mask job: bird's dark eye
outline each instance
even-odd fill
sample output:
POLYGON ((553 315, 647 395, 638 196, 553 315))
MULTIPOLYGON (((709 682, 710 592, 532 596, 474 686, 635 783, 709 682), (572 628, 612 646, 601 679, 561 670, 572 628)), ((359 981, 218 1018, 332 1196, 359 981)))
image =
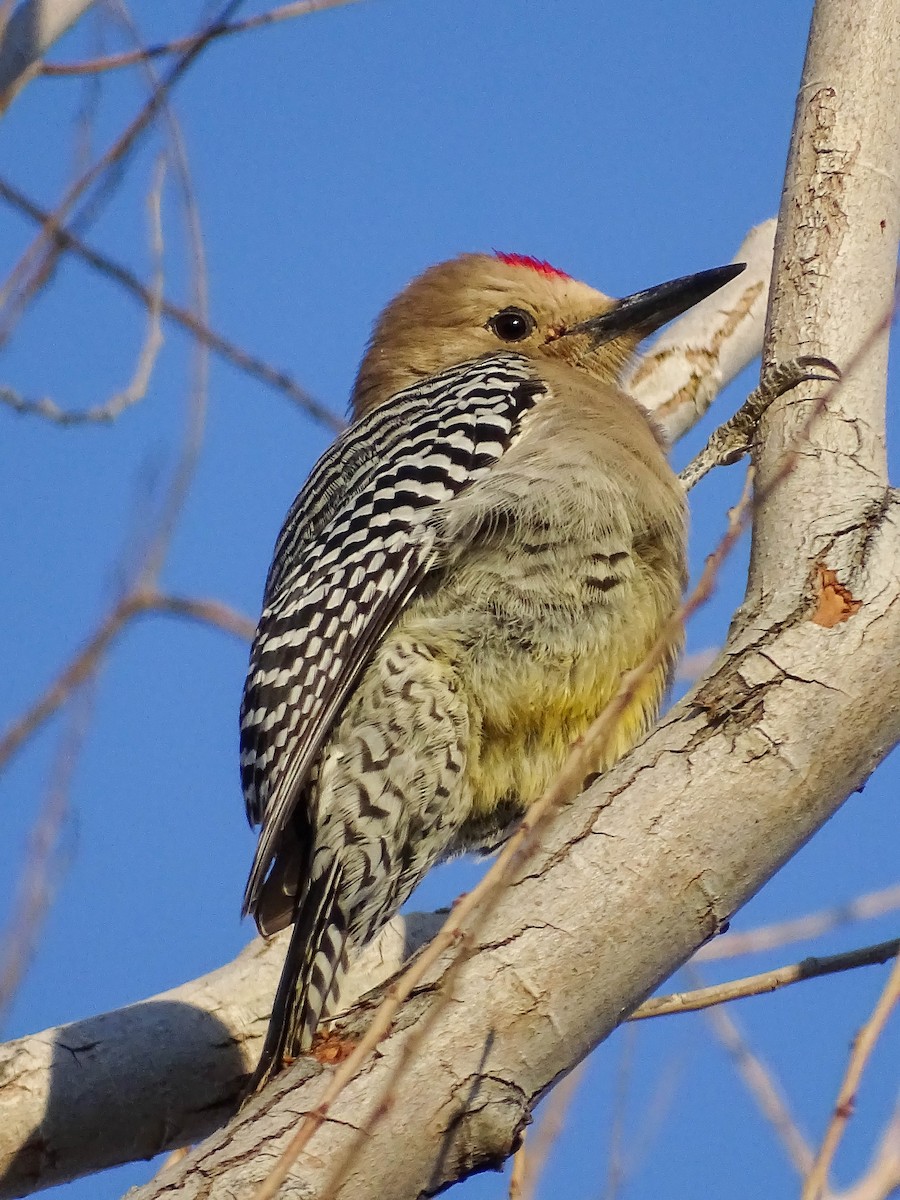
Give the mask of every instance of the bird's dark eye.
POLYGON ((500 339, 507 342, 516 342, 524 340, 533 332, 536 322, 530 314, 516 307, 509 307, 495 314, 487 323, 487 327, 500 339))

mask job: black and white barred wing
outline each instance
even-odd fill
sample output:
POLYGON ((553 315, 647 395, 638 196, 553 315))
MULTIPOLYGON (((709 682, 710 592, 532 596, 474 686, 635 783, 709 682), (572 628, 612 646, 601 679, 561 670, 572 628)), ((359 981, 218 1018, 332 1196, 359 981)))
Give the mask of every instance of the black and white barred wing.
POLYGON ((489 471, 515 438, 522 417, 543 390, 519 355, 499 355, 455 368, 403 392, 344 434, 320 461, 291 510, 278 541, 266 589, 266 603, 255 638, 241 712, 241 768, 248 817, 263 826, 245 894, 244 911, 256 911, 262 887, 317 758, 359 676, 379 642, 441 558, 440 507, 489 471))

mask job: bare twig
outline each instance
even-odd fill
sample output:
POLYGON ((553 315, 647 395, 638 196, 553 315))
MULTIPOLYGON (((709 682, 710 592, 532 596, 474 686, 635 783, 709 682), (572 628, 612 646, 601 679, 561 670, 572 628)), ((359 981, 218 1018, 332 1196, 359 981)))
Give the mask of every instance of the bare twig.
POLYGON ((164 280, 163 268, 164 260, 164 244, 161 209, 161 202, 166 166, 164 158, 159 160, 155 180, 148 195, 148 204, 151 226, 151 248, 154 267, 151 285, 151 302, 148 308, 148 329, 132 379, 125 389, 109 401, 105 407, 108 414, 107 419, 115 419, 122 411, 140 401, 145 396, 159 351, 163 343, 160 318, 164 280))
POLYGON ((188 618, 201 624, 216 628, 240 640, 250 642, 256 627, 256 621, 217 600, 182 596, 153 591, 141 596, 141 611, 159 613, 188 618))
POLYGON ((796 1171, 802 1176, 808 1171, 813 1159, 813 1152, 792 1114, 782 1088, 771 1069, 751 1050, 737 1023, 724 1008, 714 1007, 707 1010, 706 1017, 717 1039, 730 1055, 737 1071, 763 1115, 771 1126, 796 1171))
POLYGON ((883 1130, 871 1162, 864 1174, 850 1187, 839 1192, 827 1192, 829 1200, 888 1200, 900 1187, 900 1105, 898 1105, 883 1130))
MULTIPOLYGON (((169 91, 195 61, 209 40, 209 27, 199 33, 195 44, 182 55, 154 89, 142 108, 113 143, 78 180, 67 189, 63 197, 12 270, 0 293, 0 306, 6 310, 5 322, 0 329, 0 344, 7 339, 17 319, 29 301, 49 278, 59 250, 56 234, 80 198, 96 183, 100 187, 89 201, 90 211, 82 210, 80 220, 96 213, 99 204, 107 193, 103 186, 103 178, 109 179, 109 172, 124 161, 141 135, 152 122, 169 91)), ((243 0, 227 0, 219 20, 227 20, 243 0)))
POLYGON ((21 397, 10 388, 0 385, 0 400, 20 414, 37 415, 62 426, 111 423, 124 411, 144 398, 163 340, 161 325, 164 247, 161 214, 161 194, 166 166, 161 159, 156 179, 148 196, 148 203, 151 225, 151 246, 154 264, 153 280, 149 289, 148 324, 146 335, 131 380, 127 386, 104 403, 81 410, 65 410, 49 398, 30 400, 21 397))
MULTIPOLYGON (((541 1177, 551 1151, 563 1129, 567 1113, 581 1083, 584 1064, 582 1063, 566 1076, 554 1089, 547 1101, 545 1110, 535 1132, 526 1145, 525 1138, 516 1154, 513 1173, 518 1175, 518 1191, 514 1194, 522 1200, 534 1200, 541 1177)), ((510 1186, 510 1200, 514 1199, 513 1182, 511 1177, 510 1186)))
POLYGON ((740 276, 672 323, 635 364, 624 380, 626 388, 643 407, 651 411, 671 444, 679 439, 701 419, 723 387, 760 354, 772 264, 775 223, 773 218, 749 231, 733 260, 746 263, 746 269, 740 276))
POLYGON ((134 598, 128 597, 110 612, 83 648, 62 671, 39 699, 24 713, 10 724, 0 739, 0 768, 2 768, 23 743, 39 729, 41 725, 65 703, 74 691, 88 680, 99 668, 107 649, 134 614, 134 598))
POLYGON ((862 895, 838 906, 781 922, 766 925, 743 932, 730 932, 708 943, 699 950, 692 961, 696 963, 728 958, 779 948, 787 943, 815 938, 847 924, 884 915, 900 908, 900 883, 890 887, 862 895))
POLYGON ((705 675, 712 665, 720 651, 716 648, 712 647, 681 656, 676 668, 675 682, 681 684, 696 682, 705 675))
POLYGON ((10 19, 14 5, 14 0, 0 0, 0 47, 6 38, 9 25, 10 19))
MULTIPOLYGON (((187 309, 163 297, 160 308, 163 316, 177 324, 219 356, 264 384, 285 394, 315 420, 337 433, 344 427, 345 422, 298 384, 287 372, 272 366, 212 329, 187 309)), ((70 230, 59 228, 53 234, 56 244, 62 249, 74 254, 89 266, 122 287, 149 309, 154 301, 152 293, 135 274, 115 260, 92 247, 70 230)), ((49 227, 52 215, 7 181, 0 177, 0 197, 22 214, 40 225, 49 227)))
POLYGON ((526 1153, 527 1129, 522 1134, 518 1148, 513 1155, 508 1192, 508 1200, 522 1200, 523 1190, 526 1180, 526 1153))
POLYGON ((0 769, 4 766, 25 741, 68 701, 73 692, 99 671, 106 653, 114 641, 133 618, 144 613, 157 612, 190 619, 219 629, 242 640, 249 640, 255 628, 255 622, 218 601, 170 595, 153 589, 138 589, 128 594, 116 604, 84 646, 61 672, 39 699, 7 728, 0 738, 0 769))
POLYGON ((92 697, 85 691, 74 709, 69 727, 61 740, 51 778, 43 804, 33 829, 19 888, 19 895, 0 956, 0 1019, 8 1007, 16 992, 32 955, 44 919, 51 903, 56 880, 54 866, 59 860, 58 847, 68 812, 68 801, 73 771, 88 727, 92 697))
MULTIPOLYGON (((192 357, 192 376, 186 424, 180 453, 158 517, 155 535, 147 544, 140 576, 142 587, 155 586, 177 522, 183 509, 198 464, 204 438, 208 397, 209 349, 201 342, 195 342, 192 357)), ((191 250, 191 287, 194 311, 204 324, 208 324, 209 306, 207 262, 201 222, 187 153, 180 126, 169 102, 169 94, 149 60, 143 67, 152 95, 160 94, 160 110, 169 129, 173 157, 181 190, 189 245, 191 250)), ((137 41, 139 35, 124 5, 118 3, 119 15, 137 41)))
MULTIPOLYGON (((71 180, 75 180, 87 169, 95 153, 94 147, 104 81, 100 76, 84 77, 81 83, 79 100, 73 124, 71 180)), ((96 20, 93 24, 93 39, 100 53, 103 45, 103 23, 96 20)))
MULTIPOLYGON (((78 62, 57 64, 43 63, 40 68, 41 73, 49 77, 68 77, 74 75, 94 74, 125 67, 159 57, 186 51, 192 48, 200 35, 195 34, 136 50, 78 62)), ((261 28, 284 20, 310 15, 356 2, 358 0, 294 0, 266 12, 238 21, 220 21, 208 31, 207 40, 213 41, 225 36, 261 28)))
POLYGON ((634 1021, 681 1012, 696 1011, 741 998, 766 994, 792 984, 869 965, 883 964, 900 953, 900 938, 830 956, 807 958, 800 962, 755 975, 693 990, 654 998, 643 1003, 628 1019, 634 1021))
POLYGON ((628 1095, 632 1080, 637 1039, 637 1030, 633 1027, 622 1030, 620 1052, 616 1071, 614 1087, 613 1112, 609 1131, 606 1174, 603 1190, 603 1200, 616 1200, 624 1181, 626 1173, 625 1134, 628 1095))
POLYGON ((641 1160, 647 1153, 675 1100, 681 1065, 677 1060, 671 1060, 659 1075, 657 1085, 648 1104, 643 1107, 640 1124, 630 1139, 631 1144, 630 1151, 626 1157, 623 1146, 618 1150, 619 1158, 615 1172, 609 1171, 607 1189, 602 1200, 613 1200, 618 1193, 615 1189, 622 1189, 629 1175, 633 1173, 641 1160))
POLYGON ((854 1039, 845 1075, 838 1093, 834 1111, 819 1149, 805 1176, 801 1200, 819 1200, 825 1194, 829 1169, 848 1122, 854 1111, 856 1096, 864 1070, 895 1005, 900 1001, 900 958, 898 958, 869 1018, 854 1039))

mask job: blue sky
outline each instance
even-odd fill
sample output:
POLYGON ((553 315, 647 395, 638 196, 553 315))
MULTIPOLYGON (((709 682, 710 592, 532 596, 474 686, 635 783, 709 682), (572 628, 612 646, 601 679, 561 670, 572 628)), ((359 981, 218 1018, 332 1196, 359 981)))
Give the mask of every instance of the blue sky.
MULTIPOLYGON (((730 260, 747 229, 776 212, 811 6, 806 0, 764 0, 740 6, 711 1, 531 0, 367 0, 216 43, 175 89, 208 256, 211 326, 288 372, 340 415, 372 321, 381 306, 422 267, 465 250, 505 249, 537 255, 615 295, 730 260)), ((62 875, 36 954, 2 1033, 9 1038, 140 999, 222 965, 252 936, 237 914, 254 840, 244 821, 237 771, 236 714, 248 652, 234 638, 162 617, 143 617, 115 645, 95 691, 90 727, 74 772, 62 875)), ((188 405, 193 368, 189 341, 171 325, 146 398, 111 426, 62 429, 0 409, 0 553, 2 557, 0 730, 42 691, 106 611, 121 581, 123 554, 175 464, 188 405)), ((213 358, 203 455, 161 579, 177 593, 214 597, 255 616, 279 521, 330 435, 283 396, 213 358)), ((643 1025, 633 1048, 623 1135, 638 1155, 622 1196, 793 1197, 797 1185, 784 1156, 700 1015, 643 1025), (676 1089, 660 1119, 649 1117, 663 1077, 676 1089)), ((144 333, 144 313, 113 284, 65 258, 6 349, 1 382, 73 409, 101 402, 128 380, 144 333)), ((802 1125, 814 1140, 823 1130, 853 1033, 872 1005, 885 973, 877 967, 732 1006, 755 1048, 777 1069, 802 1125)), ((735 920, 740 928, 832 905, 896 881, 895 757, 735 920)), ((103 151, 147 95, 141 73, 121 70, 97 83, 50 79, 29 85, 0 124, 0 172, 47 207, 73 176, 78 111, 96 105, 93 151, 103 151)), ((594 1055, 540 1193, 589 1200, 604 1194, 622 1038, 620 1033, 594 1055)), ((2 879, 14 880, 66 726, 65 714, 46 725, 0 777, 2 879)), ((121 185, 88 233, 90 240, 146 277, 150 269, 145 198, 162 138, 151 132, 129 162, 121 185)), ((837 1182, 851 1181, 891 1105, 900 1035, 892 1029, 867 1080, 838 1165, 837 1182)), ((722 531, 742 478, 734 468, 706 480, 692 496, 693 573, 722 531)), ((896 923, 888 918, 722 969, 735 975, 896 935, 896 923)), ((745 555, 738 554, 689 636, 692 650, 718 645, 743 591, 745 555)), ((164 204, 166 294, 185 302, 191 293, 186 234, 171 171, 164 204)), ((159 0, 136 13, 147 42, 190 31, 204 6, 159 0)), ((57 62, 125 45, 108 22, 88 17, 52 53, 57 62)), ((67 1200, 112 1199, 155 1169, 143 1163, 59 1189, 67 1200)), ((415 898, 418 908, 448 901, 482 869, 465 861, 436 870, 415 898)), ((33 231, 17 214, 0 207, 0 271, 7 272, 33 231)), ((505 1180, 484 1175, 457 1189, 464 1200, 506 1196, 505 1180)), ((717 404, 710 421, 727 416, 754 382, 750 371, 717 404)), ((709 422, 674 452, 680 464, 708 431, 709 422)), ((242 16, 265 8, 247 0, 242 16)))

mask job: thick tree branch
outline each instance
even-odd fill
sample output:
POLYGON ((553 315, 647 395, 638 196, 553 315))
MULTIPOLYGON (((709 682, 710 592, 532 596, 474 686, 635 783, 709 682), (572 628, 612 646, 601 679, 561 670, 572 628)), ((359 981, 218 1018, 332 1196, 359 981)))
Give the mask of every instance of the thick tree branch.
POLYGON ((733 259, 746 264, 745 272, 669 326, 635 365, 626 380, 628 391, 646 408, 652 412, 672 444, 701 420, 720 391, 760 353, 771 272, 775 224, 774 218, 750 230, 733 259))
MULTIPOLYGON (((806 355, 826 357, 843 370, 893 308, 897 255, 898 195, 898 143, 894 110, 900 99, 897 9, 887 2, 818 0, 797 107, 775 248, 775 269, 763 355, 764 365, 776 366, 806 355)), ((820 388, 800 387, 770 408, 762 423, 756 459, 760 489, 778 472, 785 454, 799 449, 793 469, 773 501, 762 506, 755 521, 748 598, 750 608, 769 606, 774 617, 794 612, 817 560, 846 577, 859 572, 859 528, 845 534, 841 512, 853 496, 861 514, 878 514, 886 502, 885 387, 888 340, 886 328, 807 432, 806 426, 820 388)))
MULTIPOLYGON (((243 1081, 258 1059, 287 939, 284 933, 266 944, 257 938, 233 962, 208 975, 136 1005, 0 1045, 0 1074, 5 1082, 0 1097, 0 1197, 5 1198, 61 1182, 124 1161, 195 1142, 215 1130, 236 1103, 243 1081)), ((691 1011, 840 971, 884 962, 899 951, 896 940, 822 958, 812 958, 755 976, 645 1001, 631 1016, 635 1020, 691 1011)), ((442 921, 442 913, 422 913, 394 921, 354 965, 342 996, 346 1007, 388 979, 404 960, 434 935, 442 921)))
MULTIPOLYGON (((286 933, 266 943, 257 938, 232 963, 201 978, 131 1006, 0 1045, 0 1198, 19 1196, 133 1159, 151 1157, 163 1150, 196 1142, 218 1127, 233 1111, 241 1086, 261 1052, 273 995, 286 949, 286 933)), ((354 964, 341 995, 347 1005, 389 977, 411 953, 434 934, 444 918, 440 912, 395 919, 354 964)))

